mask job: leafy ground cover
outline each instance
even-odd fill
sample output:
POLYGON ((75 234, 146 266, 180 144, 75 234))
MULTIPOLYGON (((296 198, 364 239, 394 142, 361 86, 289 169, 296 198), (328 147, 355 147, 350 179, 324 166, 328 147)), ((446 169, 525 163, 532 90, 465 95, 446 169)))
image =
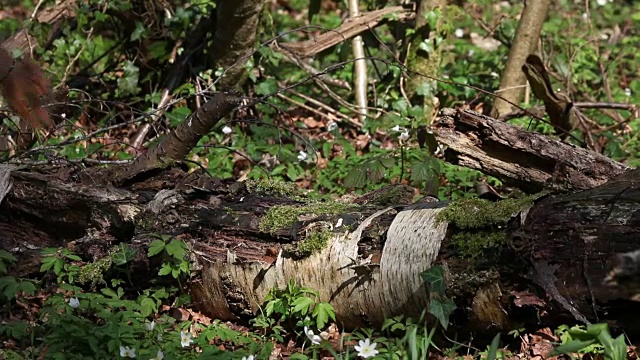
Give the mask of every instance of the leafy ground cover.
MULTIPOLYGON (((29 280, 10 276, 15 259, 8 251, 0 250, 0 340, 4 359, 58 358, 68 359, 133 357, 145 359, 200 358, 240 359, 293 358, 470 358, 545 357, 554 345, 575 357, 636 358, 636 349, 601 325, 536 330, 519 329, 486 345, 438 339, 442 325, 398 317, 388 319, 382 328, 347 332, 336 325, 332 308, 312 290, 293 282, 283 289, 274 289, 264 301, 263 314, 245 323, 224 323, 195 311, 187 289, 191 271, 184 242, 159 235, 145 256, 158 260, 157 274, 143 290, 134 286, 127 265, 136 255, 125 244, 113 249, 110 257, 99 263, 90 263, 66 249, 45 249, 39 273, 29 280)), ((361 194, 387 184, 408 183, 420 191, 417 197, 432 194, 444 199, 475 197, 474 187, 484 174, 448 163, 418 145, 417 132, 424 123, 423 109, 404 98, 402 87, 406 76, 398 60, 412 29, 388 23, 363 35, 368 52, 374 117, 361 123, 346 104, 354 102, 351 90, 337 87, 333 97, 310 80, 308 74, 265 43, 278 36, 284 41, 302 40, 340 23, 345 10, 342 3, 293 0, 266 3, 257 49, 248 63, 248 80, 243 89, 253 97, 265 97, 263 102, 234 116, 205 136, 188 159, 207 168, 213 177, 247 179, 273 178, 293 182, 314 197, 361 194), (318 27, 295 31, 310 24, 318 27)), ((138 130, 141 115, 155 110, 162 96, 161 85, 169 74, 167 64, 197 21, 215 9, 214 1, 174 2, 170 18, 139 3, 92 0, 79 7, 75 25, 61 30, 64 34, 37 54, 56 84, 67 84, 72 90, 61 114, 66 124, 38 145, 52 156, 73 161, 86 158, 102 161, 131 160, 136 154, 128 144, 138 130), (145 14, 125 23, 118 14, 145 14)), ((601 0, 582 3, 562 1, 553 4, 540 41, 542 52, 549 61, 553 83, 577 101, 640 104, 640 53, 640 4, 601 0)), ((441 107, 460 107, 483 111, 494 99, 466 85, 490 91, 497 89, 522 7, 520 2, 474 0, 453 8, 447 21, 441 79, 454 82, 440 83, 432 90, 441 107)), ((603 154, 634 167, 640 164, 639 123, 633 109, 614 111, 594 109, 586 110, 603 154)), ((189 77, 172 91, 175 100, 153 130, 158 134, 175 127, 190 115, 202 86, 213 85, 221 70, 206 68, 204 59, 194 59, 189 77)), ((309 63, 339 81, 352 84, 354 71, 348 41, 315 57, 309 63)), ((21 2, 0 7, 0 37, 7 37, 23 26, 44 39, 50 28, 26 20, 37 4, 21 2)), ((546 123, 517 118, 513 123, 552 136, 554 130, 546 123)), ((498 179, 488 178, 489 184, 509 195, 498 179)), ((362 5, 371 10, 383 6, 373 0, 362 5)), ((5 127, 15 127, 9 119, 5 119, 5 127)), ((532 99, 526 107, 540 105, 532 99)))

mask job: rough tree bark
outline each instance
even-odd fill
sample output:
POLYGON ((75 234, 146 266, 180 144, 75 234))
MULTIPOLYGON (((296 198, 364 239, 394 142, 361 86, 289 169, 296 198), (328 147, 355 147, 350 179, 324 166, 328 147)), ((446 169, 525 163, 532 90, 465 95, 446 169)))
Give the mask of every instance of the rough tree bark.
MULTIPOLYGON (((305 204, 267 192, 250 191, 245 185, 217 180, 175 166, 160 172, 145 173, 121 188, 109 184, 117 169, 52 168, 35 170, 3 168, 3 188, 8 190, 0 206, 0 246, 16 254, 20 260, 15 275, 38 272, 38 250, 47 246, 68 246, 89 262, 107 256, 109 248, 123 241, 140 250, 135 267, 141 283, 148 265, 144 249, 155 234, 167 234, 184 240, 191 246, 198 275, 191 284, 195 303, 210 315, 220 319, 243 319, 255 314, 265 294, 273 287, 283 287, 290 278, 319 291, 322 300, 333 303, 339 321, 349 327, 378 324, 386 317, 396 314, 417 315, 428 305, 428 295, 418 274, 435 264, 445 267, 448 292, 459 307, 454 316, 456 326, 479 330, 503 330, 522 322, 539 325, 574 319, 581 321, 608 320, 622 324, 636 295, 624 282, 637 276, 628 265, 640 227, 640 195, 636 171, 606 184, 603 177, 590 183, 603 185, 569 195, 539 195, 516 201, 381 205, 375 200, 367 205, 305 204), (308 256, 300 249, 314 240, 320 249, 308 256)), ((483 117, 487 129, 498 129, 498 122, 483 117)), ((543 143, 544 136, 529 134, 530 143, 543 143)), ((463 119, 469 113, 460 113, 451 117, 463 119)), ((531 148, 534 154, 541 151, 539 146, 531 148)), ((514 145, 523 139, 511 138, 514 145)))

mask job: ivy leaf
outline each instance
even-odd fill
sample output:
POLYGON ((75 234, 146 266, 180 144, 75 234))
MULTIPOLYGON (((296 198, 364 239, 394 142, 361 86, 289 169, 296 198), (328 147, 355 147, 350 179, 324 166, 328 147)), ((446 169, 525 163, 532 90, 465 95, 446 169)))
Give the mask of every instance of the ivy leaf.
POLYGON ((445 291, 444 284, 444 270, 442 266, 438 265, 439 266, 434 266, 419 274, 425 283, 429 292, 431 293, 435 293, 439 295, 444 295, 445 291))
POLYGON ((138 88, 139 76, 139 68, 131 61, 126 61, 123 68, 124 72, 121 77, 117 80, 118 88, 122 93, 122 95, 134 95, 138 93, 140 89, 138 88))
POLYGON ((124 245, 119 247, 118 251, 117 251, 112 255, 112 259, 114 264, 120 266, 125 264, 135 259, 135 249, 134 251, 131 247, 124 245))
POLYGON ((437 318, 445 330, 447 329, 450 315, 456 308, 455 303, 450 299, 444 299, 444 302, 438 299, 434 299, 429 302, 429 312, 437 318))
POLYGON ((182 107, 177 107, 170 111, 165 114, 166 118, 168 119, 171 126, 175 127, 187 119, 192 113, 189 108, 185 106, 180 106, 182 107))

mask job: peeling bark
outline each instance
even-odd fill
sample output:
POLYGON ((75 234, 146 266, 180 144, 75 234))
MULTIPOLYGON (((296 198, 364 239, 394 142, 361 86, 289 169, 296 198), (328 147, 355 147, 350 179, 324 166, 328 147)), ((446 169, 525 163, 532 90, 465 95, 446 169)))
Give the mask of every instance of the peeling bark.
POLYGON ((470 111, 458 111, 445 108, 432 127, 438 142, 446 146, 445 155, 448 162, 475 169, 532 193, 547 189, 559 191, 568 191, 588 189, 603 184, 611 178, 624 172, 628 167, 597 153, 584 149, 506 124, 486 116, 470 111))

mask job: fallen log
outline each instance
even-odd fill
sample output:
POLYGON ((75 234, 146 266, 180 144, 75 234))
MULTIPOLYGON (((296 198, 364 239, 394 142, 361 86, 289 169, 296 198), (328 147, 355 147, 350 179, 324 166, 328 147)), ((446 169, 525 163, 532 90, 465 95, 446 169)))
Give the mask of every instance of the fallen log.
POLYGON ((589 189, 602 184, 629 169, 625 165, 612 160, 600 154, 511 125, 471 111, 458 111, 451 109, 444 109, 434 123, 432 127, 438 142, 446 146, 445 158, 448 162, 481 171, 486 174, 496 177, 525 191, 533 193, 547 189, 559 191, 569 191, 589 189))
POLYGON ((247 319, 257 313, 262 300, 272 287, 283 288, 290 279, 319 291, 322 300, 332 302, 339 322, 348 327, 380 324, 385 318, 397 314, 416 316, 429 305, 429 294, 419 273, 434 265, 443 266, 449 295, 458 307, 452 318, 458 329, 507 330, 517 323, 548 325, 567 320, 623 322, 633 302, 619 278, 607 272, 606 259, 626 259, 622 254, 635 249, 632 239, 638 232, 638 182, 632 179, 617 180, 593 189, 564 196, 542 196, 491 203, 481 200, 451 203, 441 202, 392 206, 306 203, 275 195, 268 190, 251 191, 243 185, 213 179, 174 167, 126 188, 108 186, 109 169, 85 169, 73 172, 63 168, 49 170, 47 174, 5 168, 5 188, 10 188, 0 207, 0 246, 14 253, 20 260, 14 275, 34 273, 39 269, 38 254, 43 247, 68 246, 89 262, 104 258, 115 244, 125 242, 138 249, 135 280, 143 283, 147 278, 146 246, 158 233, 185 240, 191 248, 198 275, 191 285, 194 303, 210 316, 225 320, 247 319))

